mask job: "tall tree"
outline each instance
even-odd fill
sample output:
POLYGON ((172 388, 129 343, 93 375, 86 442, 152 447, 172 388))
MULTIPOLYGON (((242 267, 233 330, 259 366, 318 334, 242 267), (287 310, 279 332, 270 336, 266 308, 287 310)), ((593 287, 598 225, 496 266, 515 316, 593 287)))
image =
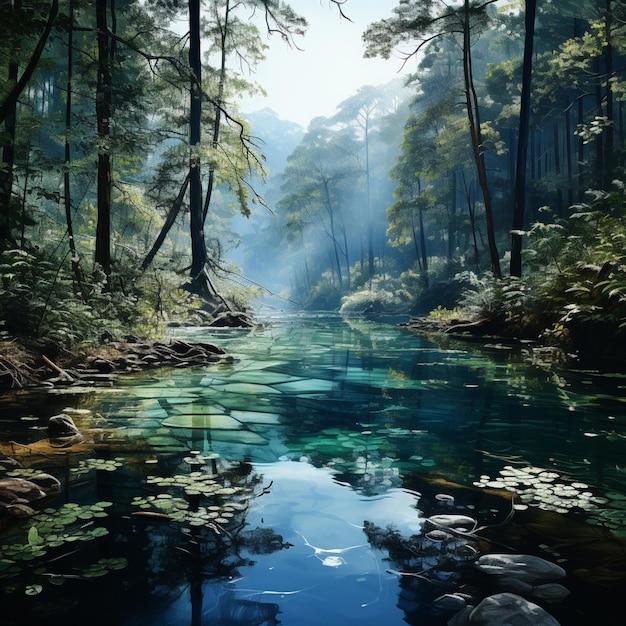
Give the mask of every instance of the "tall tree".
POLYGON ((513 218, 511 241, 510 275, 520 277, 522 273, 522 231, 524 224, 524 215, 526 199, 526 180, 529 128, 531 101, 531 89, 533 54, 534 35, 537 0, 525 0, 525 38, 522 73, 522 81, 518 138, 518 144, 514 195, 513 218))
POLYGON ((7 17, 9 24, 8 40, 9 44, 8 58, 7 89, 0 104, 0 123, 4 124, 4 131, 2 158, 2 167, 0 167, 0 247, 12 241, 12 227, 16 219, 12 205, 16 134, 17 112, 18 99, 27 86, 37 67, 59 11, 59 0, 53 0, 47 13, 34 12, 34 7, 29 7, 28 11, 24 10, 22 0, 15 0, 7 17), (32 52, 25 63, 25 70, 19 75, 19 62, 24 62, 20 57, 25 35, 31 35, 33 27, 39 28, 44 15, 43 29, 32 52))
MULTIPOLYGON (((98 58, 96 104, 97 133, 98 147, 97 190, 97 214, 95 262, 107 278, 111 272, 111 163, 110 144, 112 109, 112 69, 111 46, 108 25, 108 16, 109 4, 108 0, 95 0, 98 58)), ((114 7, 115 0, 111 0, 111 7, 114 7)))
POLYGON ((483 28, 487 20, 487 8, 497 0, 485 0, 481 2, 464 0, 461 7, 450 6, 439 0, 402 0, 394 10, 394 17, 371 24, 364 33, 367 57, 379 56, 389 58, 397 44, 417 42, 410 53, 405 54, 405 61, 415 56, 427 45, 439 38, 452 35, 460 35, 462 54, 466 111, 475 165, 484 203, 487 235, 492 272, 497 277, 501 276, 501 272, 496 241, 492 201, 486 168, 479 101, 475 84, 472 54, 472 33, 477 29, 483 28))

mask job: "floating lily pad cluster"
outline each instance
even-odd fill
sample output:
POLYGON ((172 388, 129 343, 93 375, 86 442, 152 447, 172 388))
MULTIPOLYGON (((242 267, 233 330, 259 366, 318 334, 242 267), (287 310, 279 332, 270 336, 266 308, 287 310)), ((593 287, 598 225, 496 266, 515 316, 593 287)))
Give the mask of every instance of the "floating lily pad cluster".
MULTIPOLYGON (((252 487, 239 485, 229 485, 220 475, 199 471, 193 471, 188 474, 179 474, 165 477, 149 476, 146 481, 148 485, 153 485, 165 490, 165 493, 134 497, 131 504, 144 513, 152 512, 164 516, 169 520, 185 524, 196 528, 206 526, 219 533, 219 527, 231 524, 238 516, 248 508, 248 500, 253 497, 252 487), (200 505, 200 498, 209 499, 208 503, 200 505)), ((202 466, 214 459, 210 456, 195 455, 184 459, 192 466, 202 466)))
POLYGON ((71 571, 64 572, 54 571, 53 564, 58 566, 56 557, 61 555, 64 547, 75 551, 75 545, 91 541, 108 534, 108 530, 102 526, 94 525, 97 520, 108 516, 106 509, 112 506, 112 502, 103 501, 88 505, 81 505, 74 503, 66 503, 58 509, 48 508, 29 519, 28 530, 23 526, 16 528, 5 536, 6 543, 0 545, 0 581, 4 582, 4 591, 14 591, 21 586, 20 579, 24 573, 28 575, 28 584, 24 585, 24 592, 28 595, 36 595, 42 591, 44 582, 55 584, 61 584, 69 578, 90 578, 104 575, 112 570, 121 569, 127 565, 126 559, 122 558, 101 559, 96 563, 89 564, 82 568, 77 568, 73 562, 71 571))
POLYGON ((626 519, 626 496, 611 492, 605 497, 595 495, 586 483, 568 480, 556 472, 538 467, 514 467, 509 465, 501 469, 498 476, 493 478, 487 475, 481 475, 479 480, 474 482, 475 486, 482 488, 504 489, 518 495, 520 502, 514 505, 517 510, 523 510, 531 506, 564 514, 575 508, 594 514, 587 522, 594 524, 601 523, 614 530, 625 527, 626 519))
POLYGON ((71 472, 75 476, 79 476, 87 473, 92 470, 105 471, 112 472, 124 465, 124 459, 120 457, 112 459, 92 458, 81 460, 76 468, 72 468, 71 472))

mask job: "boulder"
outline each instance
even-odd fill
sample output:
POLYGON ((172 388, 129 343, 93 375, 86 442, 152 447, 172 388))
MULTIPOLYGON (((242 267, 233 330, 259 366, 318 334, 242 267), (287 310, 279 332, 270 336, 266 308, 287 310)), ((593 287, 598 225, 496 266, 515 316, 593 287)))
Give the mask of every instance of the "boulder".
POLYGON ((530 555, 516 554, 489 554, 480 557, 475 565, 482 571, 489 574, 515 577, 526 582, 545 581, 563 579, 566 575, 565 570, 559 566, 542 558, 530 555))
POLYGON ((11 471, 17 469, 21 467, 20 463, 14 459, 0 452, 0 474, 6 473, 7 471, 11 471))
POLYGON ((19 503, 23 503, 27 504, 45 498, 47 494, 40 486, 29 480, 23 478, 13 477, 4 477, 0 479, 0 500, 8 504, 19 503))
POLYGON ((65 414, 60 414, 49 418, 47 429, 48 429, 48 435, 50 439, 60 439, 74 437, 81 434, 80 432, 69 415, 65 414))
POLYGON ((226 311, 228 312, 219 313, 209 324, 209 326, 214 327, 246 328, 251 328, 255 325, 252 319, 246 314, 242 312, 236 312, 226 311))
POLYGON ((511 593, 500 593, 485 598, 471 613, 469 619, 470 624, 481 626, 501 626, 505 625, 516 626, 559 626, 559 622, 542 608, 518 595, 511 593))

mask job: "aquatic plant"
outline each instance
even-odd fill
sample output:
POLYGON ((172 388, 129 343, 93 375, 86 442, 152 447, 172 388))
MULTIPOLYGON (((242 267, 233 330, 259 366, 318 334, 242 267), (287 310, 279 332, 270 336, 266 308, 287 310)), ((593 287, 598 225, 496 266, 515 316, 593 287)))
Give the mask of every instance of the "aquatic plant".
POLYGON ((57 585, 64 583, 67 579, 86 579, 102 576, 113 570, 123 569, 128 564, 124 557, 105 558, 79 567, 73 558, 71 571, 65 570, 63 556, 77 552, 80 545, 108 535, 109 531, 104 526, 96 525, 96 521, 108 517, 107 511, 114 503, 106 501, 101 501, 90 505, 81 505, 74 503, 66 503, 58 509, 48 508, 29 519, 27 523, 15 528, 4 536, 4 542, 0 547, 0 586, 7 592, 13 592, 21 588, 26 595, 38 595, 43 589, 46 583, 57 585))
POLYGON ((175 522, 195 528, 207 528, 217 534, 227 532, 227 528, 241 527, 239 518, 247 510, 249 500, 254 497, 253 485, 239 484, 226 474, 221 475, 217 473, 217 455, 211 454, 204 456, 195 451, 183 460, 189 465, 192 471, 187 474, 177 474, 170 476, 147 476, 146 485, 152 485, 160 489, 159 493, 134 497, 131 504, 139 509, 133 515, 154 520, 158 519, 175 522), (201 504, 202 499, 209 500, 205 504, 201 504))

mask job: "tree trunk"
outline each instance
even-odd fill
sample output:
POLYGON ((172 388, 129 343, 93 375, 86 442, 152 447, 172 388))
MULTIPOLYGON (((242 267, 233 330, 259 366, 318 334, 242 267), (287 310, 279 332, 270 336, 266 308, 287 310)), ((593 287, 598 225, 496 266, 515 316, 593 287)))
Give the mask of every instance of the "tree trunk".
POLYGON ((74 16, 74 0, 69 0, 68 48, 67 59, 67 86, 65 116, 64 177, 64 203, 66 223, 71 259, 71 263, 76 289, 80 291, 82 299, 85 300, 86 296, 83 286, 83 279, 74 235, 72 213, 70 169, 71 159, 72 100, 73 80, 73 38, 74 16))
POLYGON ((522 262, 521 258, 522 244, 522 232, 524 221, 524 214, 526 199, 526 182, 527 160, 530 113, 530 104, 535 17, 537 0, 525 0, 525 38, 522 77, 522 86, 516 171, 511 246, 510 272, 511 276, 522 276, 522 262))
POLYGON ((498 252, 496 242, 492 203, 488 183, 483 147, 479 107, 478 100, 474 84, 470 41, 470 11, 469 0, 464 0, 463 45, 463 58, 465 91, 467 111, 473 153, 480 187, 482 192, 485 211, 487 236, 492 272, 497 278, 501 278, 501 272, 498 252))
MULTIPOLYGON (((16 125, 17 113, 17 97, 8 107, 4 119, 4 144, 2 154, 2 165, 0 172, 0 245, 14 244, 12 229, 14 218, 12 205, 13 185, 13 174, 15 158, 16 125)), ((20 36, 14 35, 11 39, 10 56, 8 64, 7 85, 16 85, 18 81, 18 57, 20 46, 20 36)), ((21 0, 16 0, 13 6, 13 12, 17 15, 21 9, 21 0)))
MULTIPOLYGON (((212 142, 212 147, 214 151, 217 149, 220 135, 220 131, 223 100, 226 81, 226 70, 227 52, 226 48, 230 14, 230 0, 226 0, 226 4, 224 12, 224 22, 221 29, 220 38, 221 55, 220 68, 218 87, 218 92, 214 108, 214 122, 212 142)), ((215 165, 211 164, 209 170, 208 182, 203 211, 203 225, 205 224, 211 202, 214 185, 215 175, 215 165)))
POLYGON ((111 169, 110 148, 111 90, 111 72, 110 39, 108 34, 107 13, 107 0, 96 0, 96 18, 98 53, 98 70, 96 100, 97 134, 99 143, 98 154, 97 187, 97 216, 95 262, 102 270, 106 277, 110 276, 111 266, 110 236, 111 230, 111 169))
MULTIPOLYGON (((192 283, 203 283, 207 258, 207 251, 203 226, 203 209, 200 161, 198 150, 201 138, 202 86, 202 75, 200 37, 200 0, 189 0, 189 20, 190 32, 189 63, 191 71, 190 108, 190 159, 189 182, 190 220, 190 231, 192 254, 192 262, 190 275, 192 283)), ((197 285, 202 292, 202 284, 197 285)))
POLYGON ((173 204, 169 211, 165 221, 158 236, 149 252, 142 263, 141 270, 144 271, 149 267, 165 240, 179 213, 182 206, 189 183, 189 174, 188 174, 173 204))

